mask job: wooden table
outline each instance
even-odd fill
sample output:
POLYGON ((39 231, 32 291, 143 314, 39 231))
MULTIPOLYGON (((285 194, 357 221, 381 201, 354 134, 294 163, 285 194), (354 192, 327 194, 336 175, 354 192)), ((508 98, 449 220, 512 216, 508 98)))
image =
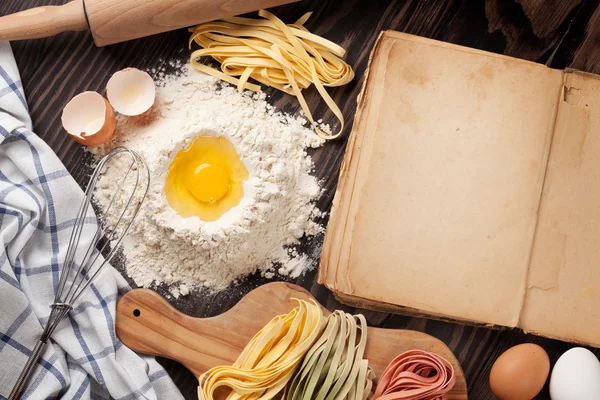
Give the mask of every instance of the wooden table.
MULTIPOLYGON (((379 32, 384 29, 392 29, 539 62, 558 69, 569 67, 600 74, 600 2, 596 0, 418 0, 410 1, 377 0, 307 0, 276 9, 274 13, 286 21, 292 21, 307 11, 315 12, 306 26, 312 31, 338 43, 349 50, 347 60, 356 69, 357 77, 351 85, 330 92, 342 108, 346 119, 352 122, 356 106, 356 99, 371 49, 379 32)), ((36 131, 55 151, 80 183, 85 183, 90 169, 85 166, 90 157, 62 131, 60 117, 64 105, 75 95, 86 90, 103 91, 108 79, 113 72, 129 66, 150 70, 172 59, 188 60, 187 31, 182 30, 101 49, 95 47, 88 33, 65 33, 54 38, 13 44, 36 131)), ((488 384, 488 374, 493 362, 504 350, 518 343, 533 342, 540 344, 547 350, 553 363, 571 344, 527 335, 517 330, 501 331, 422 319, 365 312, 371 325, 424 331, 446 342, 462 364, 469 384, 470 398, 474 400, 492 399, 488 384)), ((251 277, 247 283, 208 298, 188 297, 175 302, 176 306, 187 313, 198 316, 216 315, 231 307, 248 291, 265 282, 260 277, 251 277)), ((316 151, 313 156, 318 177, 324 179, 326 191, 318 205, 323 210, 330 209, 346 141, 339 140, 316 151)), ((195 400, 197 383, 195 377, 181 366, 168 360, 161 360, 186 397, 195 400)), ((327 290, 316 283, 314 271, 297 280, 330 309, 338 308, 349 309, 338 304, 327 290)), ((63 4, 63 0, 1 0, 0 16, 38 5, 63 4)), ((289 113, 298 109, 295 99, 270 91, 273 104, 289 113)), ((334 118, 319 98, 311 95, 308 102, 318 118, 334 122, 334 118)), ((305 249, 320 246, 317 240, 305 244, 305 249)), ((546 388, 538 399, 550 399, 546 388)), ((345 130, 346 138, 351 128, 349 123, 345 130)))

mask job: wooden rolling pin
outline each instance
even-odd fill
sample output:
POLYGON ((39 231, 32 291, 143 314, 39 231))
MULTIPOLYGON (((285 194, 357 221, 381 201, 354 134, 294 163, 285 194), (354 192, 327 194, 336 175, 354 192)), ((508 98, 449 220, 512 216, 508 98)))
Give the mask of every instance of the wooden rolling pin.
POLYGON ((52 36, 62 32, 90 30, 97 46, 103 46, 190 26, 222 18, 293 2, 297 0, 126 0, 74 0, 62 6, 47 6, 35 8, 0 18, 0 41, 25 40, 52 36))

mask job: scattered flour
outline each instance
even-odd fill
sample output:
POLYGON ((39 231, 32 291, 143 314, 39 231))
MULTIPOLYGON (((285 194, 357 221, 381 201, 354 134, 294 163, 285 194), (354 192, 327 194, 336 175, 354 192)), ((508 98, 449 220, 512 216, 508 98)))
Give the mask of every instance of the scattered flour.
MULTIPOLYGON (((265 94, 240 93, 234 88, 194 70, 185 70, 182 75, 167 77, 157 89, 157 103, 148 115, 135 118, 120 118, 114 140, 94 151, 100 156, 119 145, 138 151, 146 160, 151 170, 151 184, 149 194, 124 248, 127 273, 141 286, 165 283, 173 286, 170 293, 175 297, 188 294, 192 287, 203 286, 218 291, 257 270, 270 279, 276 272, 294 277, 301 275, 311 263, 308 257, 293 250, 300 238, 321 233, 324 229, 314 221, 321 214, 314 204, 322 191, 312 172, 314 166, 305 149, 322 145, 324 141, 304 126, 306 120, 276 112, 265 100, 265 94), (197 218, 182 218, 168 206, 163 191, 164 180, 169 164, 176 153, 187 146, 196 135, 219 135, 227 137, 234 145, 252 175, 244 186, 245 195, 240 204, 217 221, 206 223, 197 218)), ((116 179, 121 176, 123 166, 114 163, 102 177, 97 197, 101 204, 106 201, 116 179)))

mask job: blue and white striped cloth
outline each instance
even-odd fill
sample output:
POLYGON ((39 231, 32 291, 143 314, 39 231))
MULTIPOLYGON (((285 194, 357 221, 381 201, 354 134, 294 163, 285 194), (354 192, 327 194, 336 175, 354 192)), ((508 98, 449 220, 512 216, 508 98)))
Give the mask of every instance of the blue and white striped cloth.
MULTIPOLYGON (((74 218, 84 194, 49 147, 31 131, 32 126, 19 75, 10 46, 6 43, 0 43, 0 245, 0 399, 6 399, 37 340, 48 317, 74 218)), ((115 335, 114 319, 117 297, 128 289, 126 282, 113 267, 108 267, 80 300, 68 317, 61 324, 47 347, 25 394, 25 399, 159 399, 176 400, 183 398, 166 373, 153 357, 141 357, 122 344, 115 335)))

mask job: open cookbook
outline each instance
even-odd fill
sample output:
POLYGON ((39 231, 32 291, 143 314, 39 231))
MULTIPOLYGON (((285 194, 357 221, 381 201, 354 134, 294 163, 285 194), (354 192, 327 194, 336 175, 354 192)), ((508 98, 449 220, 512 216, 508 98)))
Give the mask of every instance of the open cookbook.
POLYGON ((389 311, 399 311, 484 324, 517 327, 540 335, 600 346, 600 77, 571 70, 557 70, 535 63, 396 32, 382 33, 372 54, 342 170, 322 254, 319 279, 342 300, 353 305, 389 311))

